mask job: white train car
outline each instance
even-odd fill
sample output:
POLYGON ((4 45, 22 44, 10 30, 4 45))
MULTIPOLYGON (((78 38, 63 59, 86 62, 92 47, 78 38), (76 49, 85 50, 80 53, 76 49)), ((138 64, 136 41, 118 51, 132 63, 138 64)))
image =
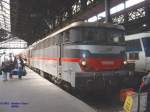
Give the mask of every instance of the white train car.
POLYGON ((134 62, 135 64, 135 71, 142 72, 149 72, 150 70, 150 31, 148 32, 140 33, 136 34, 128 35, 125 37, 126 43, 127 41, 127 56, 128 62, 134 62))

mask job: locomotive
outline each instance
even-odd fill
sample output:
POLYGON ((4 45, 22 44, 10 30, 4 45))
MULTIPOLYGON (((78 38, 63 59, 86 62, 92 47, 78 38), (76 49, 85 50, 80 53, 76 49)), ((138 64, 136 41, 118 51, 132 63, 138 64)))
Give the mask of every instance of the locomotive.
POLYGON ((134 66, 135 65, 127 63, 126 55, 125 50, 126 52, 126 46, 124 36, 124 27, 118 25, 114 25, 109 23, 91 22, 93 23, 85 22, 75 22, 49 35, 45 38, 35 43, 28 48, 24 53, 25 59, 26 57, 30 66, 41 71, 41 73, 47 73, 49 77, 57 82, 64 83, 64 82, 74 88, 79 89, 85 91, 97 91, 102 92, 111 90, 115 88, 120 88, 124 86, 129 86, 137 84, 138 80, 138 76, 133 72, 134 66))

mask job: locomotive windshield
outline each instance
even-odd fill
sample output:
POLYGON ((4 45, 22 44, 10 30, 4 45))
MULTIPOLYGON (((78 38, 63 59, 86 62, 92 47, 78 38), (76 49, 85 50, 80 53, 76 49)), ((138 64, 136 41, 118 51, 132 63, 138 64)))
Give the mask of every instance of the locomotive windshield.
POLYGON ((108 44, 123 44, 124 42, 124 32, 121 30, 120 30, 113 28, 103 28, 91 27, 85 28, 85 27, 83 28, 75 28, 70 30, 70 41, 73 42, 91 43, 95 43, 108 44))

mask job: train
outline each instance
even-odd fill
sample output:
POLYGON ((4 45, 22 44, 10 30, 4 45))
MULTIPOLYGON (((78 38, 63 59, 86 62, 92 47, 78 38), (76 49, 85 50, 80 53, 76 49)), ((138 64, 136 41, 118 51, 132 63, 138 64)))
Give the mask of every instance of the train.
POLYGON ((127 44, 127 52, 126 50, 127 56, 127 60, 128 62, 132 62, 135 63, 135 71, 140 72, 146 73, 150 72, 150 31, 146 31, 148 32, 143 32, 135 34, 130 35, 126 35, 125 38, 125 40, 127 44))
POLYGON ((80 22, 75 22, 67 26, 52 33, 43 39, 38 41, 33 44, 27 49, 22 53, 23 57, 27 60, 27 65, 39 71, 43 76, 43 74, 47 77, 51 78, 54 82, 58 82, 61 84, 66 84, 73 88, 84 91, 96 91, 104 93, 120 88, 127 86, 130 87, 137 85, 140 81, 141 76, 134 73, 134 64, 127 62, 126 53, 126 46, 124 32, 125 30, 123 26, 111 24, 110 23, 92 22, 91 23, 87 22, 83 22, 79 21, 80 22))

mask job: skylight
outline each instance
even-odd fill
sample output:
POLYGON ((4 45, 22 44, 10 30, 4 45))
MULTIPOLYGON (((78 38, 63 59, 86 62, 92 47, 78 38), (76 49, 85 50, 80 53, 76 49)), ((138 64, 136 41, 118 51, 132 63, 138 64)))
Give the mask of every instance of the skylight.
POLYGON ((0 29, 3 29, 9 32, 11 31, 10 22, 10 0, 0 0, 0 29))
MULTIPOLYGON (((105 11, 98 14, 97 15, 92 17, 88 19, 88 22, 93 22, 105 17, 105 12, 105 11)), ((124 10, 124 8, 125 8, 123 3, 120 4, 110 9, 112 10, 110 11, 111 13, 112 14, 116 13, 122 10, 124 10)), ((146 0, 134 0, 134 3, 133 0, 127 0, 126 3, 126 8, 128 8, 137 4, 144 1, 146 0)))

